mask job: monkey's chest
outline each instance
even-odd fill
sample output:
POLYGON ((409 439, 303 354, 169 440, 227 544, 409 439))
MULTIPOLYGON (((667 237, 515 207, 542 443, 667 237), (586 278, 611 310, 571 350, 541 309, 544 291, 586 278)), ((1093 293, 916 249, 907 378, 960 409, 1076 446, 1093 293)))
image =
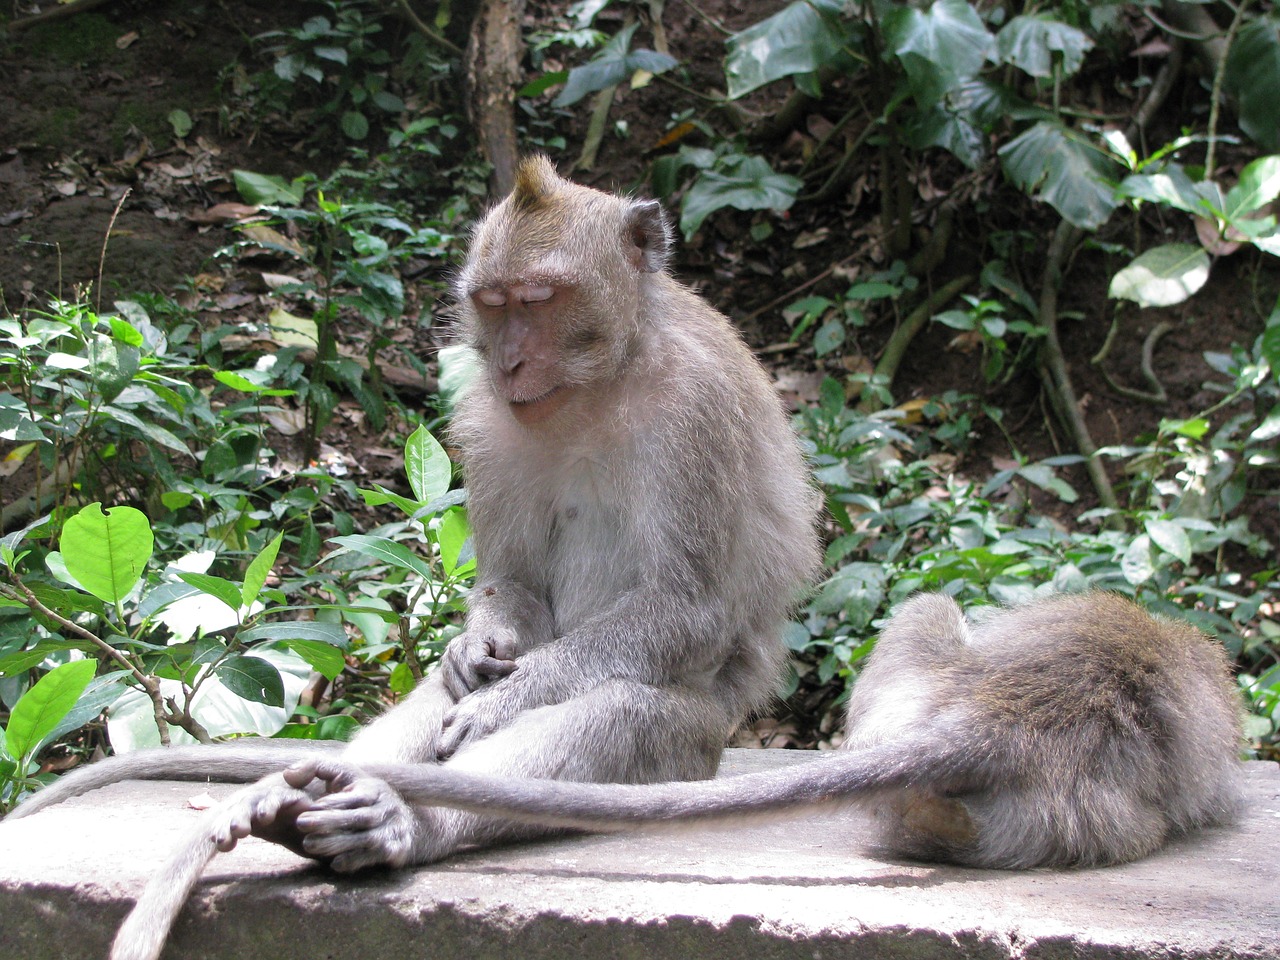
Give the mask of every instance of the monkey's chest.
POLYGON ((615 603, 620 592, 636 585, 637 546, 624 544, 620 509, 594 483, 580 482, 566 485, 552 508, 548 533, 546 571, 552 608, 559 628, 569 628, 615 603))

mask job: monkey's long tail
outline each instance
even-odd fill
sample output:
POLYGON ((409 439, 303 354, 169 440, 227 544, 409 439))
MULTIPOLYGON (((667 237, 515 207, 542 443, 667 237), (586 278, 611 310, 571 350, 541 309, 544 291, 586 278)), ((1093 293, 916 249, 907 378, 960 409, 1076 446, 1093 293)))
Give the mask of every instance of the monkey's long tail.
POLYGON ((314 758, 331 743, 320 741, 275 741, 263 739, 233 745, 173 747, 129 753, 106 759, 69 773, 24 801, 4 819, 11 820, 29 816, 58 803, 123 780, 176 780, 236 783, 253 782, 269 774, 278 772, 296 762, 314 758))
POLYGON ((180 842, 161 869, 152 876, 132 910, 118 930, 108 960, 158 960, 172 925, 200 878, 205 867, 218 851, 211 828, 213 817, 202 817, 199 827, 180 842))
POLYGON ((921 741, 886 743, 860 749, 824 754, 811 761, 774 770, 703 781, 639 785, 605 784, 501 778, 454 770, 447 766, 365 766, 366 771, 387 781, 409 802, 422 805, 440 805, 546 825, 609 831, 672 823, 704 824, 723 820, 737 822, 850 804, 880 791, 927 783, 967 783, 983 779, 983 768, 998 761, 999 745, 985 744, 979 752, 969 736, 960 735, 942 750, 921 741))

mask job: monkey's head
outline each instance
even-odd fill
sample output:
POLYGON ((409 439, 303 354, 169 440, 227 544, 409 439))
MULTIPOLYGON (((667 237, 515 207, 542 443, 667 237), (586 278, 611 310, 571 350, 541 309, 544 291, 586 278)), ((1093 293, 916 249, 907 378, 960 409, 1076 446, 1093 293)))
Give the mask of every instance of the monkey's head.
POLYGON ((457 287, 462 336, 481 356, 493 391, 523 426, 546 422, 570 402, 586 402, 593 390, 612 382, 627 360, 646 320, 645 290, 653 275, 663 272, 671 243, 670 231, 658 202, 614 196, 561 179, 547 157, 533 156, 520 163, 513 192, 489 212, 477 226, 457 287))

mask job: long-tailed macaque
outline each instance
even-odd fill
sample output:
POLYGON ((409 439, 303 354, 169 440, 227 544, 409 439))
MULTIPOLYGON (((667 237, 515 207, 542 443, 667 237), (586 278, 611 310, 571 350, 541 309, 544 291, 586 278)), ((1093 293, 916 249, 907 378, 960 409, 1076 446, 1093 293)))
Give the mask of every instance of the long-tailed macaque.
MULTIPOLYGON (((362 730, 342 758, 368 772, 385 765, 435 765, 498 777, 639 783, 711 777, 732 729, 774 695, 785 662, 782 622, 819 564, 816 523, 819 500, 777 395, 729 320, 666 272, 671 232, 657 202, 608 195, 561 179, 546 158, 523 161, 514 190, 479 222, 457 284, 459 336, 477 353, 481 368, 458 402, 451 433, 460 448, 479 577, 469 596, 465 632, 449 645, 442 666, 400 705, 362 730)), ((283 753, 221 748, 192 756, 129 757, 67 777, 19 809, 22 816, 103 779, 128 779, 184 762, 203 778, 237 780, 273 774, 241 792, 223 810, 227 845, 252 832, 344 870, 432 862, 463 846, 537 832, 537 825, 409 803, 388 782, 370 774, 334 793, 298 791, 278 774, 290 759, 283 753)))
MULTIPOLYGON (((971 626, 946 595, 920 595, 908 601, 890 618, 853 691, 843 748, 800 767, 706 782, 630 785, 524 780, 461 771, 448 764, 356 766, 347 760, 314 755, 284 772, 302 804, 322 782, 329 798, 368 810, 363 784, 385 782, 408 804, 448 806, 542 825, 612 831, 658 824, 733 823, 836 805, 859 804, 875 813, 881 847, 893 854, 985 867, 1083 866, 1128 861, 1153 852, 1169 837, 1232 818, 1239 802, 1239 704, 1224 650, 1185 622, 1153 618, 1134 603, 1110 594, 1066 595, 990 614, 971 626)), ((112 960, 152 959, 208 859, 243 835, 241 804, 234 799, 208 815, 151 882, 120 933, 112 960)), ((161 755, 168 768, 152 772, 190 774, 192 763, 161 755)), ((297 817, 304 834, 311 813, 297 817)))

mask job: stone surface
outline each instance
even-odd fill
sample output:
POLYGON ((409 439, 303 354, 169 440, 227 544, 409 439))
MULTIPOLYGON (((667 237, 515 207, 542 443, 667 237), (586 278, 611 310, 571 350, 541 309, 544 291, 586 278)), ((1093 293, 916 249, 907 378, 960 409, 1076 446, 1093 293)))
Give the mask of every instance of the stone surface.
MULTIPOLYGON (((267 844, 251 840, 215 860, 176 928, 165 957, 195 960, 234 958, 389 958, 563 960, 695 958, 699 960, 1001 958, 1092 960, 1096 958, 1268 958, 1280 960, 1280 772, 1274 763, 1249 765, 1247 815, 1241 824, 1179 840, 1149 859, 1122 867, 1072 872, 971 870, 874 859, 865 852, 866 825, 855 815, 809 816, 744 829, 565 838, 471 853, 432 867, 351 878, 338 877, 267 844)), ((103 958, 115 929, 150 874, 195 816, 185 799, 206 791, 202 784, 121 784, 12 824, 0 824, 0 957, 27 960, 103 958)), ((729 751, 726 773, 809 760, 810 755, 781 751, 729 751)))

